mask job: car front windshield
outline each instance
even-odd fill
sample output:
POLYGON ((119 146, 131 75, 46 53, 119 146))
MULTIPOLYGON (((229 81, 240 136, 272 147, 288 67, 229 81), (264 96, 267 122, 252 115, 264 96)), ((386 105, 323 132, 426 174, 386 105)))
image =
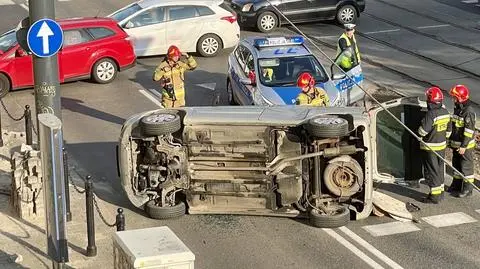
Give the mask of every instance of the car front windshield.
POLYGON ((17 43, 16 37, 16 33, 13 31, 5 33, 1 36, 0 37, 0 49, 2 52, 6 52, 16 45, 17 43))
POLYGON ((142 9, 138 4, 134 4, 124 9, 119 11, 109 16, 118 22, 124 21, 123 20, 132 15, 138 11, 142 9))
POLYGON ((260 72, 259 77, 262 84, 270 87, 281 86, 295 86, 299 75, 303 72, 310 72, 315 78, 316 82, 325 82, 329 79, 324 69, 313 55, 307 55, 305 56, 286 57, 274 58, 264 58, 258 60, 259 72, 260 72))

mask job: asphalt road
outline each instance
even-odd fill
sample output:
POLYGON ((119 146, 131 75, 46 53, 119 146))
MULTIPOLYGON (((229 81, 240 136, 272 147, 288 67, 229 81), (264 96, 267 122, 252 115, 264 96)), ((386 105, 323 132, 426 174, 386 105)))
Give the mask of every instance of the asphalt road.
MULTIPOLYGON (((158 107, 153 90, 156 86, 151 79, 152 72, 160 58, 153 57, 139 59, 137 66, 120 74, 111 85, 99 85, 87 81, 64 84, 61 88, 65 138, 75 171, 82 176, 90 174, 94 177, 96 194, 104 201, 127 208, 128 229, 168 224, 197 256, 196 268, 395 268, 480 268, 480 260, 478 256, 480 219, 479 194, 466 201, 449 197, 441 206, 424 205, 419 200, 427 190, 424 185, 419 189, 387 185, 379 186, 386 192, 405 202, 413 202, 422 209, 415 215, 421 223, 400 225, 390 218, 371 217, 362 221, 353 222, 341 229, 326 230, 313 228, 302 221, 274 218, 230 216, 186 216, 179 219, 163 221, 151 220, 132 208, 121 193, 116 172, 115 148, 122 122, 132 114, 158 107), (457 215, 440 216, 440 221, 428 223, 421 218, 452 213, 457 215), (392 227, 376 226, 387 223, 392 227)), ((478 78, 463 71, 478 72, 480 65, 477 52, 426 37, 426 33, 435 35, 437 39, 478 48, 480 40, 479 32, 473 28, 480 15, 472 12, 473 8, 467 11, 429 0, 383 1, 367 1, 367 15, 363 15, 358 23, 359 32, 375 37, 380 43, 366 37, 359 37, 360 49, 367 60, 364 67, 366 76, 379 85, 410 95, 421 95, 424 86, 429 83, 437 83, 446 89, 458 80, 479 88, 478 78), (466 69, 462 71, 449 69, 445 64, 466 69), (382 22, 372 15, 402 26, 382 22), (414 29, 422 34, 406 30, 404 26, 414 29), (402 8, 390 6, 384 2, 394 3, 402 8), (457 26, 438 26, 453 23, 457 26), (404 9, 410 9, 420 14, 415 14, 404 9), (400 48, 394 50, 388 43, 400 48), (427 60, 418 55, 434 59, 427 60), (470 61, 472 65, 460 63, 470 61), (455 54, 462 58, 451 57, 455 54), (428 18, 421 13, 428 13, 428 18)), ((214 95, 219 94, 221 102, 225 104, 226 51, 215 58, 196 58, 200 68, 187 74, 187 105, 211 105, 214 95)), ((57 1, 57 17, 105 15, 130 1, 81 1, 57 1)), ((341 30, 333 23, 301 24, 300 29, 320 41, 321 48, 332 57, 335 51, 323 45, 334 44, 341 30)), ((25 104, 33 105, 32 89, 10 93, 3 101, 13 116, 19 116, 25 104)), ((0 6, 0 30, 5 31, 15 26, 17 21, 27 15, 27 11, 19 5, 0 6)), ((3 128, 22 130, 22 122, 11 122, 2 110, 3 128)), ((243 36, 259 33, 243 32, 243 36)))

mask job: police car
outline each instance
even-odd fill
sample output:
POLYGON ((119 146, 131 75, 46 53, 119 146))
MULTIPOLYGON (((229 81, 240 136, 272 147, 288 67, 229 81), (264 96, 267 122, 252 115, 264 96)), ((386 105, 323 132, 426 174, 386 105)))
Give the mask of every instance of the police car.
MULTIPOLYGON (((363 98, 364 93, 352 80, 347 77, 335 66, 331 66, 331 77, 323 66, 304 43, 304 38, 300 36, 283 37, 250 37, 243 39, 230 55, 228 61, 228 69, 227 88, 228 98, 231 105, 291 105, 295 104, 296 98, 301 91, 296 84, 298 76, 303 72, 310 72, 315 78, 316 86, 324 89, 329 95, 331 106, 348 106, 363 98)), ((363 75, 359 64, 346 73, 361 86, 363 75)))

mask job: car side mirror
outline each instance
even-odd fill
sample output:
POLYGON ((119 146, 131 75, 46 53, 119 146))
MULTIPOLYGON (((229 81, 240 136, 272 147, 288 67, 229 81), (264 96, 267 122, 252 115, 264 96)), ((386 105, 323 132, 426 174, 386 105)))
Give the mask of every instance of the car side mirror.
POLYGON ((134 24, 130 21, 128 21, 124 26, 124 28, 129 29, 134 27, 134 24))
POLYGON ((337 74, 333 74, 332 79, 335 80, 340 80, 346 78, 346 75, 342 73, 338 74, 337 72, 337 74))
POLYGON ((250 82, 249 84, 253 86, 257 85, 256 84, 256 75, 254 71, 249 71, 248 77, 249 77, 250 82))

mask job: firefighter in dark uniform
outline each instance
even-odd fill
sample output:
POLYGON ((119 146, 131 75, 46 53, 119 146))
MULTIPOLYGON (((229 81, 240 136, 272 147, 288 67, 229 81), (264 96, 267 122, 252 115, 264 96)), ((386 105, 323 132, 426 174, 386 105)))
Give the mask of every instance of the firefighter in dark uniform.
POLYGON ((461 198, 472 195, 474 179, 474 157, 475 141, 474 136, 476 116, 471 105, 469 98, 469 89, 463 85, 456 85, 451 89, 450 94, 455 100, 455 104, 454 113, 452 117, 452 134, 449 145, 453 150, 453 156, 452 163, 455 168, 464 175, 465 179, 454 172, 454 178, 452 184, 448 190, 452 194, 461 198))
POLYGON ((451 134, 452 128, 450 121, 450 114, 442 105, 444 97, 442 91, 437 87, 432 87, 426 90, 428 112, 422 120, 418 132, 425 144, 421 142, 420 147, 423 151, 423 163, 424 177, 427 183, 430 188, 430 192, 423 202, 438 204, 442 199, 443 201, 445 165, 444 161, 433 152, 434 151, 444 158, 447 145, 447 137, 451 134))

